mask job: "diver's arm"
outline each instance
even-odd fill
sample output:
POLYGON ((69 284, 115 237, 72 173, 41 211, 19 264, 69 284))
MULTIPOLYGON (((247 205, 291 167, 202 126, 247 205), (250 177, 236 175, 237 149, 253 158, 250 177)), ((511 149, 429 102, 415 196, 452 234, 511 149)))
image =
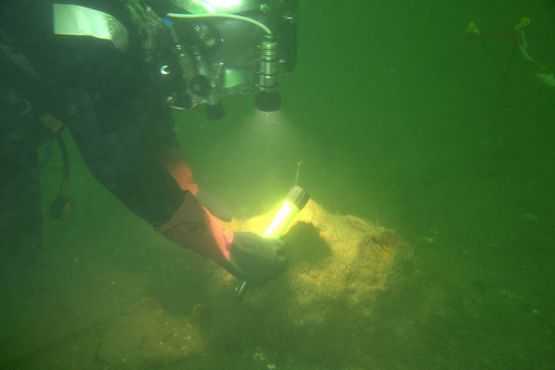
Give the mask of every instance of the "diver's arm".
POLYGON ((198 186, 194 180, 191 168, 189 166, 186 162, 183 155, 179 149, 169 149, 160 154, 160 159, 164 167, 180 187, 182 190, 191 192, 195 196, 199 190, 198 186))
POLYGON ((182 151, 178 140, 174 130, 173 121, 170 114, 166 112, 161 114, 157 114, 158 118, 154 124, 156 132, 154 136, 155 140, 154 146, 157 157, 159 161, 162 165, 175 180, 182 190, 191 192, 195 196, 199 190, 197 185, 193 178, 192 171, 185 159, 185 156, 182 151))
POLYGON ((117 130, 114 126, 103 127, 98 120, 90 97, 84 91, 74 90, 68 97, 76 111, 70 124, 71 132, 85 162, 95 177, 113 194, 132 211, 157 229, 162 235, 180 245, 215 261, 227 270, 237 276, 255 282, 262 282, 269 279, 282 270, 284 260, 280 255, 282 243, 277 240, 263 238, 251 233, 234 233, 201 204, 191 192, 182 190, 177 180, 169 174, 149 145, 145 145, 144 136, 145 130, 139 122, 117 130))
POLYGON ((93 100, 88 93, 81 89, 73 89, 68 91, 66 100, 72 107, 73 112, 68 118, 68 122, 71 133, 84 160, 93 175, 101 183, 123 203, 136 214, 155 227, 163 225, 177 209, 182 201, 184 193, 173 179, 159 163, 147 141, 149 135, 144 122, 137 121, 119 122, 111 122, 107 124, 99 119, 93 100))

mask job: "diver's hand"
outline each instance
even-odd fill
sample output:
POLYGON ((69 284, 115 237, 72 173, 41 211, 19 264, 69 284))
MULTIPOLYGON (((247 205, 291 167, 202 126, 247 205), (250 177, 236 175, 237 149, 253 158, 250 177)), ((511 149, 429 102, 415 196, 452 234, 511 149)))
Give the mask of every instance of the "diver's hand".
POLYGON ((285 269, 286 258, 283 255, 283 248, 284 244, 281 240, 265 238, 249 232, 236 232, 230 249, 230 262, 231 272, 235 275, 250 282, 261 283, 271 279, 277 275, 285 269))

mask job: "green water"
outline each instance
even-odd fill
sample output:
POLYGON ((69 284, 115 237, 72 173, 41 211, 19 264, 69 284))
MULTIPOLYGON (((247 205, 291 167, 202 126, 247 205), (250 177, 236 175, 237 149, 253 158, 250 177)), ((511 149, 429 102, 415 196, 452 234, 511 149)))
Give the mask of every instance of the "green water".
MULTIPOLYGON (((223 122, 207 123, 202 112, 176 114, 177 130, 200 185, 224 198, 244 218, 264 211, 292 185, 296 161, 303 160, 300 182, 320 204, 333 212, 352 214, 395 230, 414 250, 414 255, 380 298, 372 321, 373 335, 358 340, 365 345, 366 359, 352 359, 353 369, 555 369, 555 303, 552 277, 555 271, 555 92, 537 82, 520 56, 514 59, 506 82, 491 56, 505 69, 511 62, 512 44, 492 43, 491 54, 463 37, 466 24, 473 19, 483 27, 510 27, 525 15, 533 20, 527 33, 532 53, 555 70, 555 4, 551 1, 426 1, 306 1, 301 2, 298 64, 295 72, 282 81, 284 109, 271 117, 253 112, 251 97, 233 97, 226 102, 228 113, 223 122)), ((79 206, 72 221, 64 225, 45 218, 43 264, 17 279, 2 298, 0 341, 1 366, 26 369, 82 369, 113 368, 93 361, 106 324, 148 295, 168 310, 188 312, 201 284, 187 270, 189 256, 173 248, 153 248, 151 244, 164 244, 152 230, 116 202, 85 170, 72 145, 74 168, 71 191, 79 206)), ((234 349, 221 349, 211 365, 222 369, 249 368, 234 349)), ((43 176, 45 207, 56 191, 60 161, 54 156, 43 176)), ((309 367, 305 359, 278 352, 284 369, 334 369, 342 366, 316 362, 309 367)), ((315 343, 314 353, 334 345, 332 332, 321 348, 315 343)), ((189 368, 178 364, 159 368, 189 368)))

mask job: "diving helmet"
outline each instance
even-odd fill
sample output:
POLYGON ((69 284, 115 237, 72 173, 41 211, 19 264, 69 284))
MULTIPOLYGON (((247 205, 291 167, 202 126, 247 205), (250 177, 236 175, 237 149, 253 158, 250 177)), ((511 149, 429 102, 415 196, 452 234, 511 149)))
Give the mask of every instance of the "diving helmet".
POLYGON ((226 96, 256 92, 255 104, 261 111, 274 111, 280 108, 281 100, 278 90, 278 80, 280 75, 293 70, 296 57, 296 22, 297 0, 171 0, 178 12, 165 14, 165 24, 170 27, 174 41, 180 72, 192 105, 207 104, 209 118, 218 118, 223 112, 220 101, 226 96))

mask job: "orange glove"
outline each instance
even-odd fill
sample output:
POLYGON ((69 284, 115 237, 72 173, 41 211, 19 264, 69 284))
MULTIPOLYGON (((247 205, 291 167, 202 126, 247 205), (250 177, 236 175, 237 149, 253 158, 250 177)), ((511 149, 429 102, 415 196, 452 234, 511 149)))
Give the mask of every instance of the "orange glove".
POLYGON ((285 259, 282 254, 283 243, 279 240, 264 238, 252 233, 241 232, 235 234, 198 202, 192 194, 186 193, 182 204, 169 221, 159 229, 164 236, 180 245, 190 249, 215 261, 236 277, 254 282, 263 282, 272 278, 283 270, 285 265, 285 259))
POLYGON ((169 239, 198 253, 210 258, 223 265, 227 263, 230 258, 229 247, 233 240, 233 232, 228 229, 207 210, 198 201, 192 194, 186 194, 182 204, 167 223, 158 229, 160 232, 169 239))
POLYGON ((234 233, 200 203, 196 196, 199 190, 198 185, 194 182, 191 169, 185 162, 178 160, 166 163, 166 168, 179 185, 181 189, 186 191, 183 202, 167 223, 158 229, 164 236, 180 245, 190 249, 215 261, 236 277, 254 282, 263 282, 270 279, 283 270, 285 262, 282 252, 283 243, 279 240, 263 238, 253 233, 234 233))

